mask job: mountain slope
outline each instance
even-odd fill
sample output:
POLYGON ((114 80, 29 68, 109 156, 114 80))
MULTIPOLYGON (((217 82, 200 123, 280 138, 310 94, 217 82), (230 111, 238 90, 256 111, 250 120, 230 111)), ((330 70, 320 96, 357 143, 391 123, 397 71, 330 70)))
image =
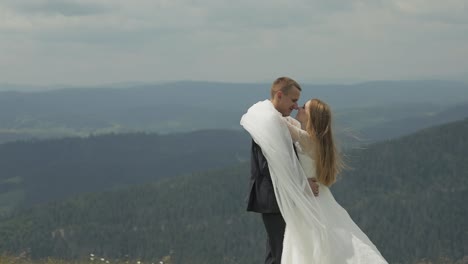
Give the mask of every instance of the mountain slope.
MULTIPOLYGON (((248 163, 239 167, 167 179, 153 184, 130 189, 89 195, 20 212, 0 223, 0 251, 18 252, 29 247, 33 257, 56 256, 73 258, 93 253, 112 258, 120 258, 126 254, 154 262, 171 253, 175 263, 259 263, 264 255, 264 232, 258 215, 246 213, 244 200, 248 183, 248 163)), ((444 257, 459 260, 468 255, 468 209, 465 204, 468 198, 468 119, 424 130, 406 137, 372 145, 362 151, 354 151, 347 154, 348 164, 354 169, 346 172, 332 188, 335 196, 391 263, 413 263, 424 258, 433 259, 444 257)))
POLYGON ((166 177, 218 168, 236 164, 247 159, 250 140, 246 133, 237 131, 219 130, 208 130, 194 132, 168 135, 148 134, 141 133, 112 135, 92 136, 88 138, 69 138, 52 140, 17 142, 0 145, 0 210, 3 202, 3 210, 10 210, 20 205, 25 206, 61 199, 75 194, 113 189, 134 184, 150 182, 166 177))
POLYGON ((389 252, 398 252, 398 256, 394 260, 403 261, 402 256, 413 256, 413 260, 424 257, 433 258, 440 256, 459 257, 468 255, 468 209, 464 203, 468 198, 468 136, 468 119, 461 121, 423 130, 415 134, 398 139, 372 145, 361 153, 357 152, 349 153, 350 166, 356 168, 342 177, 342 181, 333 188, 337 198, 356 220, 371 230, 387 230, 369 235, 378 244, 386 245, 382 249, 383 255, 393 255, 389 252), (360 191, 353 193, 350 189, 360 191))

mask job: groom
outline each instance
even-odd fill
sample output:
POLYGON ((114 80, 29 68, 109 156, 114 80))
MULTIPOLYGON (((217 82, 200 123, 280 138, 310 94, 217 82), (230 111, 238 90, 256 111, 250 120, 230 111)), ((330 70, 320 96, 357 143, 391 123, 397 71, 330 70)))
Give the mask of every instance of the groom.
MULTIPOLYGON (((283 241, 286 225, 279 209, 275 195, 267 161, 262 152, 261 148, 252 139, 251 156, 251 169, 250 192, 248 199, 247 211, 257 212, 262 214, 262 218, 267 234, 267 240, 265 264, 280 264, 283 247, 283 241)), ((275 109, 284 116, 289 116, 293 110, 298 109, 298 102, 301 92, 301 88, 299 84, 291 78, 285 77, 281 77, 275 80, 271 88, 271 101, 275 109)), ((313 182, 308 182, 312 185, 316 184, 313 182)))

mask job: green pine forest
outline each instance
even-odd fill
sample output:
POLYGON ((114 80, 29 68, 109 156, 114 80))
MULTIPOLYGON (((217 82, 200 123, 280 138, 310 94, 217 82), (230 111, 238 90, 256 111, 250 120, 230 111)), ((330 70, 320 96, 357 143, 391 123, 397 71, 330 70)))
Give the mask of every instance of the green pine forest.
MULTIPOLYGON (((110 259, 134 259, 152 263, 170 255, 172 263, 205 264, 234 263, 247 264, 262 263, 266 236, 258 214, 245 212, 245 200, 248 189, 249 167, 248 160, 249 140, 242 133, 239 140, 232 146, 220 146, 232 155, 224 156, 237 161, 230 164, 224 160, 222 168, 198 167, 197 173, 190 170, 154 178, 146 176, 136 179, 140 175, 148 175, 148 171, 138 170, 122 173, 126 159, 132 160, 136 153, 129 153, 113 164, 119 164, 120 177, 113 178, 106 174, 114 171, 105 169, 93 176, 96 181, 104 181, 99 191, 80 187, 75 194, 64 186, 63 194, 51 194, 46 189, 31 196, 28 184, 38 183, 40 176, 46 185, 79 171, 80 166, 67 169, 58 162, 54 164, 60 173, 48 178, 37 172, 35 180, 13 175, 1 177, 3 195, 16 191, 23 192, 23 197, 0 218, 0 254, 19 255, 25 252, 33 259, 54 258, 68 260, 84 259, 93 254, 110 259), (35 203, 27 197, 41 197, 41 192, 45 199, 35 203), (117 181, 116 187, 104 188, 106 183, 117 181), (131 182, 127 175, 133 175, 135 181, 131 182), (233 148, 242 145, 240 149, 233 148)), ((366 233, 390 263, 464 263, 468 257, 468 174, 468 119, 426 129, 407 136, 370 145, 360 149, 346 151, 345 159, 350 169, 343 173, 332 189, 336 199, 366 233)), ((206 155, 212 160, 220 157, 223 152, 210 149, 203 152, 187 152, 183 158, 174 154, 175 159, 185 160, 206 155)), ((156 175, 168 174, 170 170, 162 164, 143 167, 156 175)), ((16 143, 26 148, 31 144, 72 144, 67 140, 16 143)), ((97 161, 104 157, 109 160, 126 152, 112 149, 105 155, 93 156, 97 161)), ((199 146, 218 145, 209 143, 212 135, 198 138, 199 146)), ((83 177, 82 181, 72 185, 83 186, 95 184, 89 178, 83 177)), ((74 158, 74 162, 80 162, 82 157, 89 157, 88 166, 91 153, 101 153, 93 151, 74 158)), ((41 167, 44 162, 38 162, 34 170, 49 169, 54 163, 47 163, 47 168, 41 167)), ((21 154, 20 147, 13 144, 0 147, 9 147, 21 154)), ((73 150, 86 149, 86 143, 74 145, 73 150)), ((139 150, 149 145, 141 139, 139 150)), ((103 136, 86 140, 110 140, 103 136)), ((32 156, 29 161, 33 163, 41 158, 32 156)), ((148 135, 131 135, 136 138, 140 137, 148 139, 148 135)), ((217 131, 216 135, 230 132, 217 131)), ((180 166, 170 164, 174 170, 180 166)), ((4 162, 1 167, 12 165, 4 162)), ((61 189, 56 186, 50 190, 61 189)))

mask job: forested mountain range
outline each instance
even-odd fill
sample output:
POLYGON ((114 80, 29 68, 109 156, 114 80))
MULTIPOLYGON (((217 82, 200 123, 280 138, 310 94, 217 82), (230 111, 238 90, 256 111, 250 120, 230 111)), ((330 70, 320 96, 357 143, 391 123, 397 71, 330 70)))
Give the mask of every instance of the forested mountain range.
POLYGON ((412 135, 371 145, 361 152, 357 151, 349 152, 347 158, 352 169, 343 175, 341 183, 336 184, 333 189, 338 200, 350 213, 356 221, 370 230, 386 230, 382 232, 370 233, 369 237, 378 244, 384 245, 381 252, 394 262, 424 258, 434 259, 443 256, 458 260, 468 255, 468 208, 465 204, 468 198, 468 119, 424 130, 412 135))
MULTIPOLYGON (((86 136, 92 133, 127 132, 152 132, 167 133, 221 128, 238 129, 239 118, 251 104, 269 97, 269 83, 252 83, 175 82, 161 84, 132 86, 116 88, 79 88, 43 91, 39 92, 0 92, 0 142, 33 137, 45 138, 65 136, 86 136)), ((451 105, 468 101, 468 85, 460 82, 438 81, 383 81, 344 85, 312 85, 304 84, 301 103, 310 98, 317 97, 329 103, 338 115, 343 117, 353 129, 360 129, 381 123, 405 118, 420 117, 443 110, 451 105), (387 110, 382 114, 383 109, 387 110)))
MULTIPOLYGON (((52 203, 17 212, 0 222, 0 251, 16 253, 28 249, 33 257, 55 256, 65 258, 77 258, 93 253, 108 258, 123 258, 127 255, 134 259, 155 262, 169 254, 174 263, 239 263, 246 264, 260 263, 263 259, 265 235, 258 215, 245 212, 245 199, 249 178, 248 162, 237 166, 213 171, 163 179, 155 183, 126 189, 83 195, 65 201, 52 203)), ((364 149, 346 152, 346 161, 351 168, 344 173, 332 189, 338 202, 345 208, 391 263, 415 263, 422 259, 435 259, 446 257, 455 261, 468 255, 468 209, 466 205, 468 191, 468 119, 424 130, 411 135, 371 145, 364 149)))
POLYGON ((68 196, 85 192, 93 192, 113 189, 134 184, 150 182, 166 177, 225 167, 236 164, 249 158, 250 139, 246 133, 240 131, 224 130, 206 130, 200 131, 166 135, 137 133, 100 135, 87 138, 69 138, 5 143, 0 145, 0 213, 5 213, 17 207, 28 207, 32 205, 64 198, 68 196))

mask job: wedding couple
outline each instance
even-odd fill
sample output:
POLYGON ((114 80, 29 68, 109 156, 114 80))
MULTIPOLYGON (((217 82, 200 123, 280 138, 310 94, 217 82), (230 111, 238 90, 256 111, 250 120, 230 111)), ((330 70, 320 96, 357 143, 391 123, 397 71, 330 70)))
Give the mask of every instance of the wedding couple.
POLYGON ((378 250, 368 238, 352 220, 348 214, 335 200, 328 187, 334 183, 337 175, 343 168, 339 154, 335 148, 331 124, 331 111, 327 104, 318 99, 309 100, 301 107, 297 107, 302 89, 297 82, 287 77, 282 77, 275 80, 271 88, 271 99, 259 102, 250 107, 242 117, 241 124, 252 136, 251 163, 251 187, 247 210, 260 213, 267 233, 267 248, 265 264, 374 264, 387 263, 378 250), (299 110, 295 119, 289 116, 293 110, 299 110))

